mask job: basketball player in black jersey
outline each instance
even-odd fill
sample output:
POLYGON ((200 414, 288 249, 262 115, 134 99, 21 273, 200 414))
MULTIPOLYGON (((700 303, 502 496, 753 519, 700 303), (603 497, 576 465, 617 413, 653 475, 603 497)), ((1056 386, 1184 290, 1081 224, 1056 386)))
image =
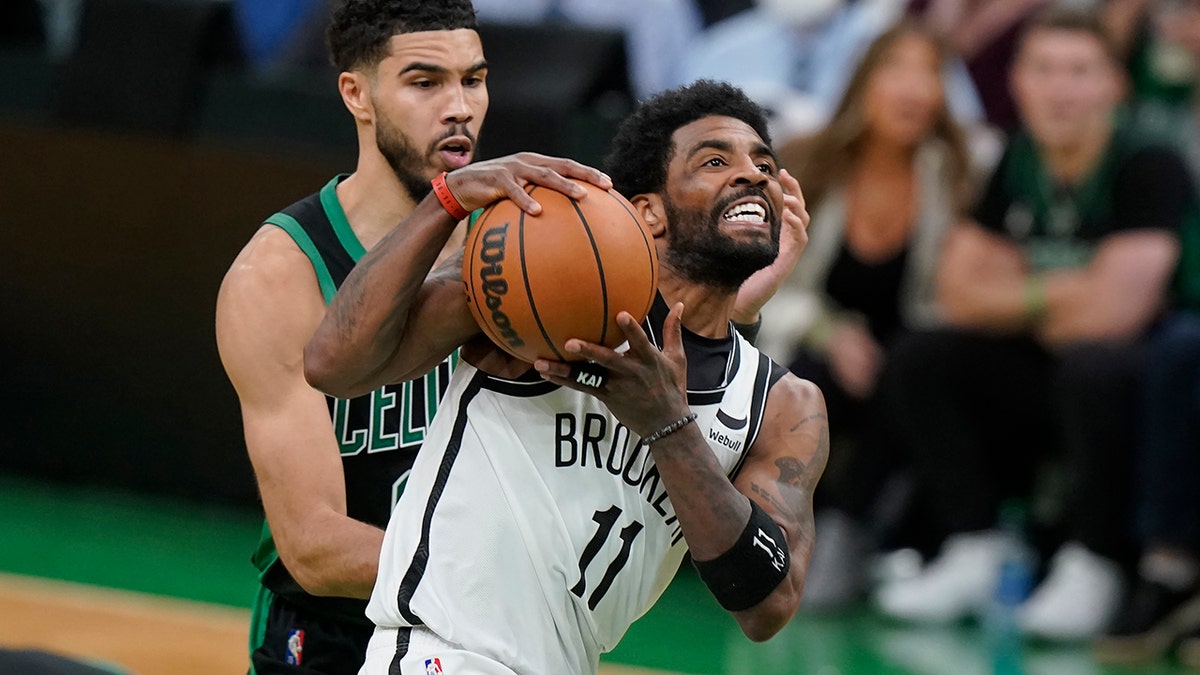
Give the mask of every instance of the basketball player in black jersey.
MULTIPOLYGON (((429 190, 430 178, 470 163, 488 104, 487 69, 470 0, 346 0, 334 12, 328 34, 332 59, 341 72, 336 84, 357 128, 359 155, 354 173, 333 178, 323 189, 268 218, 232 264, 218 296, 216 330, 220 355, 240 400, 248 452, 256 475, 266 517, 263 538, 254 558, 262 583, 251 623, 251 673, 357 673, 373 626, 362 613, 376 577, 382 531, 449 377, 454 357, 440 364, 434 360, 417 381, 378 389, 351 400, 328 398, 304 382, 301 352, 342 281, 360 256, 408 214, 429 190)), ((597 172, 557 163, 557 171, 599 181, 597 172)))
MULTIPOLYGON (((671 309, 662 326, 652 328, 662 339, 658 349, 628 312, 617 318, 631 346, 625 354, 572 339, 566 348, 606 367, 609 378, 598 390, 575 383, 566 363, 538 361, 536 371, 549 382, 595 395, 621 423, 648 444, 701 577, 750 639, 765 640, 779 631, 796 612, 813 541, 812 494, 828 455, 828 432, 824 402, 816 386, 785 373, 768 389, 760 432, 733 478, 728 477, 712 454, 711 435, 694 422, 685 388, 692 377, 684 342, 725 341, 732 346, 730 327, 748 278, 769 289, 803 245, 807 218, 795 179, 778 170, 761 110, 732 86, 703 82, 658 96, 639 107, 619 132, 609 171, 654 232, 661 263, 660 294, 671 309), (780 219, 787 244, 780 255, 780 219)), ((463 359, 491 377, 521 378, 530 365, 516 361, 482 337, 465 301, 458 262, 451 260, 429 273, 455 224, 446 207, 431 195, 354 270, 305 351, 308 380, 326 391, 349 394, 418 375, 461 344, 463 359)), ((450 173, 445 182, 461 207, 476 209, 506 196, 532 214, 540 207, 523 189, 530 182, 567 192, 562 176, 514 157, 479 163, 450 173)), ((406 629, 416 638, 420 624, 410 622, 388 643, 370 647, 396 651, 393 666, 405 673, 406 629)), ((376 596, 371 605, 385 607, 397 599, 376 596)), ((655 568, 656 560, 639 560, 638 569, 655 568)))

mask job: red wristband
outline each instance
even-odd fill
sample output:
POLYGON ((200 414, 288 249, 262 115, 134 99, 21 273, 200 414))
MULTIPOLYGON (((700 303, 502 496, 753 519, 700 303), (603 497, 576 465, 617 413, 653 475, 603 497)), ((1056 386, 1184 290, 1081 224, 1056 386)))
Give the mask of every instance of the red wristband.
POLYGON ((445 180, 446 172, 442 172, 441 174, 432 180, 432 187, 438 199, 444 208, 451 216, 457 220, 461 220, 467 217, 470 212, 465 209, 457 200, 448 187, 445 180))

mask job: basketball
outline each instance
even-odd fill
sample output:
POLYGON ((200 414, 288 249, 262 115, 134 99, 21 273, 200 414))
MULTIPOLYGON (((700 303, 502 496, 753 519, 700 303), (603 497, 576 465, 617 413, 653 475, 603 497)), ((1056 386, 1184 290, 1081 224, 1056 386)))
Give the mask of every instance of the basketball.
POLYGON ((652 234, 630 203, 618 193, 579 181, 589 192, 584 200, 574 200, 552 189, 531 185, 526 190, 542 205, 542 213, 532 217, 507 198, 490 205, 479 217, 465 244, 463 274, 470 305, 480 326, 492 341, 514 357, 529 362, 542 358, 564 361, 579 359, 563 350, 567 339, 576 338, 614 348, 625 340, 615 318, 620 311, 627 311, 641 322, 649 310, 657 292, 658 262, 652 234))

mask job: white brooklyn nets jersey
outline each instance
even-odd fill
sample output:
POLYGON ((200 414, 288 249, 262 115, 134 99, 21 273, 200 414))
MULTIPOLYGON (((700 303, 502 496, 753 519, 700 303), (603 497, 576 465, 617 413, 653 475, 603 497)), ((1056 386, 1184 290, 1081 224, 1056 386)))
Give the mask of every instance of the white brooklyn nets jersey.
MULTIPOLYGON (((594 397, 548 383, 533 375, 516 381, 494 378, 464 362, 457 369, 387 528, 377 582, 366 614, 380 627, 423 626, 447 642, 498 661, 521 675, 564 675, 595 672, 600 654, 614 647, 630 625, 656 601, 674 575, 687 548, 674 510, 649 450, 594 397)), ((689 403, 701 430, 726 473, 734 475, 760 429, 767 392, 784 372, 739 336, 714 341, 684 331, 689 361, 689 403)), ((660 298, 646 325, 657 331, 667 310, 660 298)))

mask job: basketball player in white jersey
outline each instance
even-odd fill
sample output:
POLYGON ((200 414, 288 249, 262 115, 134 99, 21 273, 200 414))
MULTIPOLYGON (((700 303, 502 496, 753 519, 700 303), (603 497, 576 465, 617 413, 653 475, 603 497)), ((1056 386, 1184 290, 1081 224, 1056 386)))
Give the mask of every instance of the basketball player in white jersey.
POLYGON ((578 196, 560 173, 579 171, 573 162, 517 156, 456 169, 415 212, 361 261, 344 285, 306 351, 306 372, 313 385, 337 395, 349 395, 385 382, 415 377, 460 344, 463 358, 388 527, 368 615, 377 625, 362 673, 555 675, 596 673, 600 654, 613 648, 631 624, 657 600, 689 549, 701 577, 751 640, 766 640, 783 627, 797 610, 813 539, 812 494, 825 463, 829 445, 824 402, 817 388, 776 366, 731 328, 740 288, 759 269, 749 303, 761 305, 802 248, 807 216, 795 180, 777 170, 762 110, 730 85, 702 82, 662 94, 641 105, 619 130, 608 165, 616 188, 629 196, 655 235, 661 263, 660 297, 644 325, 623 311, 617 320, 630 345, 624 353, 572 339, 565 348, 604 367, 608 375, 598 388, 576 383, 569 364, 539 360, 534 371, 479 336, 453 263, 427 274, 461 214, 507 196, 533 214, 540 209, 522 188, 532 182, 578 196), (781 225, 789 235, 780 256, 781 225))

